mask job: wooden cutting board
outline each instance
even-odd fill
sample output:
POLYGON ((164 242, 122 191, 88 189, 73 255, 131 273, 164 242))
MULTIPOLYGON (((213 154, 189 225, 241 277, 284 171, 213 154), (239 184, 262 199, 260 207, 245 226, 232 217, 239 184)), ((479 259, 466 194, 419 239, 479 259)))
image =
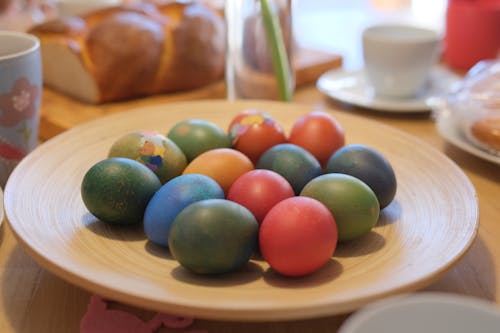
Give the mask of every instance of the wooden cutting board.
MULTIPOLYGON (((120 102, 100 104, 87 104, 64 95, 46 87, 43 89, 39 139, 44 141, 77 125, 117 112, 150 105, 189 100, 202 99, 219 99, 225 97, 225 86, 223 81, 198 89, 185 92, 156 95, 120 102)), ((321 74, 331 69, 337 68, 342 65, 342 57, 337 54, 308 49, 300 49, 296 56, 296 88, 310 84, 314 84, 321 74)))

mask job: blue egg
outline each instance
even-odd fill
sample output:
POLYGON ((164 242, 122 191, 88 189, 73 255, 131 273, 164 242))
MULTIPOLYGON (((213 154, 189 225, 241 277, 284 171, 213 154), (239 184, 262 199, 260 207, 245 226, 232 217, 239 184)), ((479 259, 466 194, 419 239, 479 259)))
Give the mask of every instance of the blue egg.
POLYGON ((210 177, 199 174, 187 174, 173 178, 162 186, 153 196, 146 207, 144 215, 144 230, 147 237, 152 242, 162 246, 168 246, 168 237, 171 225, 177 215, 186 207, 195 202, 207 199, 224 199, 224 192, 218 183, 210 177))

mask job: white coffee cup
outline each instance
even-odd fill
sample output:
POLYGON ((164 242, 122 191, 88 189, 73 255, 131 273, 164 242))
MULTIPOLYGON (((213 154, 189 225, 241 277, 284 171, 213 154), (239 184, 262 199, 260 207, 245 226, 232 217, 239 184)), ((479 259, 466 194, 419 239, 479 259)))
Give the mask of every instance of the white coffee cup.
POLYGON ((362 36, 363 56, 367 80, 373 87, 376 94, 393 98, 410 98, 416 96, 423 87, 430 75, 432 68, 438 60, 441 42, 441 37, 435 30, 410 25, 398 24, 379 24, 366 28, 363 32, 362 36))
POLYGON ((41 66, 40 43, 37 37, 26 33, 11 31, 0 31, 0 187, 4 186, 11 172, 21 159, 35 148, 38 142, 39 117, 42 89, 42 71, 41 66))

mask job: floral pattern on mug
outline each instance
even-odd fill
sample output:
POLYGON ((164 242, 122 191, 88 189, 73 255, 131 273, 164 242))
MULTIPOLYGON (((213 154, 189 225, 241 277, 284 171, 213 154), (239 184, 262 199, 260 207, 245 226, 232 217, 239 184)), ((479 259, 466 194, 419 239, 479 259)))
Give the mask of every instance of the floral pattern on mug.
POLYGON ((30 119, 36 114, 36 102, 39 92, 39 87, 35 85, 31 85, 28 79, 23 76, 14 82, 11 92, 6 94, 0 95, 0 125, 7 127, 11 127, 19 123, 20 121, 30 119))

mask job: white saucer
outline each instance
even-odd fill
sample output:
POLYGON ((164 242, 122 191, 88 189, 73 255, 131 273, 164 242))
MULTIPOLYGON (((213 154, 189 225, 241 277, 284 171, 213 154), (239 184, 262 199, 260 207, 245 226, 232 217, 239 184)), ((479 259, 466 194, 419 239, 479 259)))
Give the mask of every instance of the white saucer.
POLYGON ((373 89, 366 80, 364 70, 348 71, 337 69, 326 72, 317 80, 317 88, 326 95, 336 100, 353 105, 374 110, 398 113, 419 112, 426 112, 430 111, 428 100, 434 97, 446 94, 453 84, 459 81, 460 77, 441 66, 437 66, 432 70, 430 82, 424 87, 423 91, 414 98, 406 99, 393 99, 376 96, 373 89))
POLYGON ((436 119, 436 126, 439 133, 446 141, 463 150, 478 157, 500 165, 500 156, 495 155, 487 151, 472 143, 460 129, 457 125, 455 121, 449 116, 449 112, 446 112, 446 110, 439 110, 436 119))

